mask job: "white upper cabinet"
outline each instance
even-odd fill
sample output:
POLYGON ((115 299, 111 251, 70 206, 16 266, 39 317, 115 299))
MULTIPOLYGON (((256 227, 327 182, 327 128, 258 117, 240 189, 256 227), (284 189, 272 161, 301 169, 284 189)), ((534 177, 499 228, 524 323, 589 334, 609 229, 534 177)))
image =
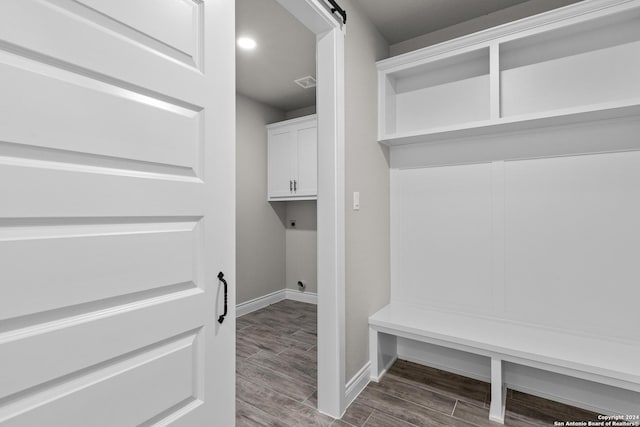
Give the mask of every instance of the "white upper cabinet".
POLYGON ((273 124, 267 126, 268 136, 268 201, 289 200, 313 200, 317 198, 317 123, 316 114, 273 124))
POLYGON ((579 3, 378 62, 379 88, 379 141, 392 145, 436 141, 530 129, 571 123, 640 115, 640 0, 588 0, 579 3))

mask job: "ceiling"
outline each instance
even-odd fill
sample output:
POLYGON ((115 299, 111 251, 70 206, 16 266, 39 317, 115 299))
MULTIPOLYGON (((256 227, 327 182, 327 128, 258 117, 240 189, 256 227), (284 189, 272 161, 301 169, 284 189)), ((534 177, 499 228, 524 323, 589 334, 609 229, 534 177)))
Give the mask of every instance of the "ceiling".
POLYGON ((528 0, 354 0, 390 44, 394 44, 428 33, 432 32, 521 3, 528 0))
POLYGON ((257 47, 249 52, 236 47, 236 77, 237 91, 246 96, 285 111, 289 111, 308 106, 315 105, 315 88, 304 89, 295 84, 293 80, 310 75, 315 77, 315 35, 298 21, 274 0, 236 0, 236 37, 247 36, 256 39, 257 47))
MULTIPOLYGON (((238 92, 256 100, 286 111, 315 105, 315 88, 304 90, 293 81, 309 75, 315 77, 315 36, 274 0, 236 0, 236 25, 237 37, 250 36, 256 40, 257 46, 253 51, 247 51, 237 48, 237 62, 236 77, 238 92)), ((370 19, 390 44, 394 44, 500 10, 528 0, 351 0, 356 7, 370 19)), ((349 13, 348 4, 343 4, 349 13)))

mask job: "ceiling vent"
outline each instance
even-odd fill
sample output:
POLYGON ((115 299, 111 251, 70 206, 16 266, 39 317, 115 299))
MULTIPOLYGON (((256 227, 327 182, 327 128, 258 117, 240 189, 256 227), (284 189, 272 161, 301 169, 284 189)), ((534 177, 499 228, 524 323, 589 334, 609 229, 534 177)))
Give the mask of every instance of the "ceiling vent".
POLYGON ((316 86, 316 81, 314 77, 310 76, 306 76, 295 80, 294 82, 298 85, 304 89, 308 89, 312 88, 316 86))

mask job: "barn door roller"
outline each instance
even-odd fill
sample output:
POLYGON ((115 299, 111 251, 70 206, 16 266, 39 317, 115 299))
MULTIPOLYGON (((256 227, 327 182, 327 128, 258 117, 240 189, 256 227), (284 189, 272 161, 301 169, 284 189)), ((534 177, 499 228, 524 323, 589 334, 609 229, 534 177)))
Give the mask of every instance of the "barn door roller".
POLYGON ((324 0, 326 1, 331 5, 331 9, 330 10, 332 14, 339 14, 342 19, 342 23, 346 25, 347 15, 347 14, 345 10, 341 8, 335 0, 324 0))

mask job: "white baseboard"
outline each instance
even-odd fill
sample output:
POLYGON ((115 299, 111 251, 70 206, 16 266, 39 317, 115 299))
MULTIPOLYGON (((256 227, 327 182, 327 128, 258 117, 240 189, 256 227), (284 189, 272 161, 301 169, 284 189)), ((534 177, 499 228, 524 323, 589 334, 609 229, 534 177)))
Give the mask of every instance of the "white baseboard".
POLYGON ((370 362, 368 361, 347 383, 345 387, 345 410, 351 404, 366 387, 370 381, 370 362))
POLYGON ((244 302, 236 305, 236 317, 240 317, 283 300, 286 298, 286 290, 282 289, 263 296, 244 302))
POLYGON ((309 292, 305 292, 292 289, 285 289, 285 298, 291 300, 317 305, 318 298, 317 293, 309 292))
POLYGON ((303 292, 291 289, 282 289, 260 297, 236 305, 236 317, 240 317, 268 306, 286 299, 317 305, 317 294, 310 292, 303 292))
POLYGON ((375 382, 377 383, 383 378, 386 373, 391 367, 398 359, 397 355, 394 356, 394 357, 389 360, 380 372, 378 376, 376 377, 371 377, 370 375, 370 380, 375 382))

